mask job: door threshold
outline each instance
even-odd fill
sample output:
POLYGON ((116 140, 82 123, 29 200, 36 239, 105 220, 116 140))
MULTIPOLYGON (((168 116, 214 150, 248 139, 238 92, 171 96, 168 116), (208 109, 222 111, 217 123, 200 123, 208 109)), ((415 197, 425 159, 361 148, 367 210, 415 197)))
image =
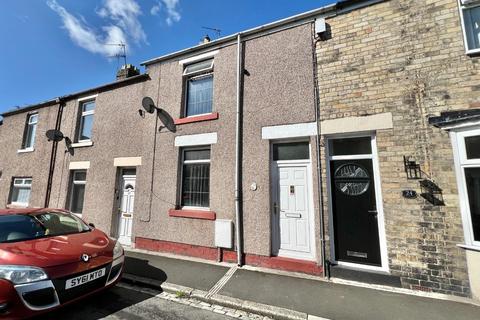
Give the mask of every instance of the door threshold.
POLYGON ((365 264, 351 262, 337 261, 331 261, 331 265, 339 266, 345 269, 357 270, 359 271, 375 273, 384 274, 390 274, 388 267, 381 266, 377 266, 365 264))
POLYGON ((393 287, 402 288, 400 277, 392 275, 386 271, 361 268, 356 268, 348 265, 338 264, 331 264, 329 270, 330 268, 330 277, 335 278, 354 281, 371 284, 382 285, 393 287))
POLYGON ((255 266, 268 268, 281 270, 293 272, 299 272, 309 274, 318 275, 323 274, 323 267, 317 264, 317 262, 312 260, 308 260, 279 256, 262 257, 250 258, 247 254, 246 260, 246 264, 255 266))

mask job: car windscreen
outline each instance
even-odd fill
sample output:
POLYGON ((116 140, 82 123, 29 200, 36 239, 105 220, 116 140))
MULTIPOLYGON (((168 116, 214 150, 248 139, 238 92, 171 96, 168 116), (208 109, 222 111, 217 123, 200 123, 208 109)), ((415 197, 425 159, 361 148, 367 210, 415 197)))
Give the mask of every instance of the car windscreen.
POLYGON ((90 229, 82 220, 71 214, 58 212, 43 212, 30 215, 10 215, 0 216, 0 243, 5 242, 15 242, 54 236, 78 233, 90 231, 90 229))

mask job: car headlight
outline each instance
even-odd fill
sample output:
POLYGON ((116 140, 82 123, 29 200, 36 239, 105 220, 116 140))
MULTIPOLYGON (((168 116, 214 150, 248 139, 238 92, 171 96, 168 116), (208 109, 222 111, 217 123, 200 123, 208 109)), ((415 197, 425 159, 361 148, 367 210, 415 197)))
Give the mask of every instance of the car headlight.
POLYGON ((117 241, 114 248, 113 253, 113 258, 114 260, 122 256, 123 254, 123 248, 120 243, 121 242, 117 241))
POLYGON ((10 281, 15 284, 22 284, 34 282, 42 280, 48 279, 48 276, 42 269, 34 267, 26 266, 0 265, 0 279, 5 279, 10 281))

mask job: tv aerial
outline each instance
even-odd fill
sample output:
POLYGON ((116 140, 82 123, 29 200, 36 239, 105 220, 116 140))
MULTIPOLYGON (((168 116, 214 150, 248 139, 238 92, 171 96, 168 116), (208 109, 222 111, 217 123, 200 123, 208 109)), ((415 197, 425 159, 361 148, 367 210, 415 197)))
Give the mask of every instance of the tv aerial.
POLYGON ((222 30, 217 28, 208 27, 204 26, 201 27, 204 29, 209 30, 215 32, 216 38, 217 39, 221 37, 221 34, 222 30))
POLYGON ((122 57, 124 61, 124 65, 127 65, 126 45, 122 42, 119 43, 112 43, 106 44, 104 45, 111 46, 115 46, 119 47, 119 52, 112 56, 111 57, 117 58, 117 65, 119 65, 119 62, 122 57))

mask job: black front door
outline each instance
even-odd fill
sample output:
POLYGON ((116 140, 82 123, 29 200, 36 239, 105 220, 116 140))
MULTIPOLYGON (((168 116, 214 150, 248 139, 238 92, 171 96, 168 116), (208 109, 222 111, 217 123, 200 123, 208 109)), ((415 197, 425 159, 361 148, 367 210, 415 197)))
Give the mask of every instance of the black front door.
POLYGON ((335 255, 337 261, 352 262, 377 266, 381 266, 381 260, 378 227, 376 202, 373 167, 371 159, 362 159, 358 160, 332 160, 330 163, 331 172, 333 217, 335 241, 335 255))

